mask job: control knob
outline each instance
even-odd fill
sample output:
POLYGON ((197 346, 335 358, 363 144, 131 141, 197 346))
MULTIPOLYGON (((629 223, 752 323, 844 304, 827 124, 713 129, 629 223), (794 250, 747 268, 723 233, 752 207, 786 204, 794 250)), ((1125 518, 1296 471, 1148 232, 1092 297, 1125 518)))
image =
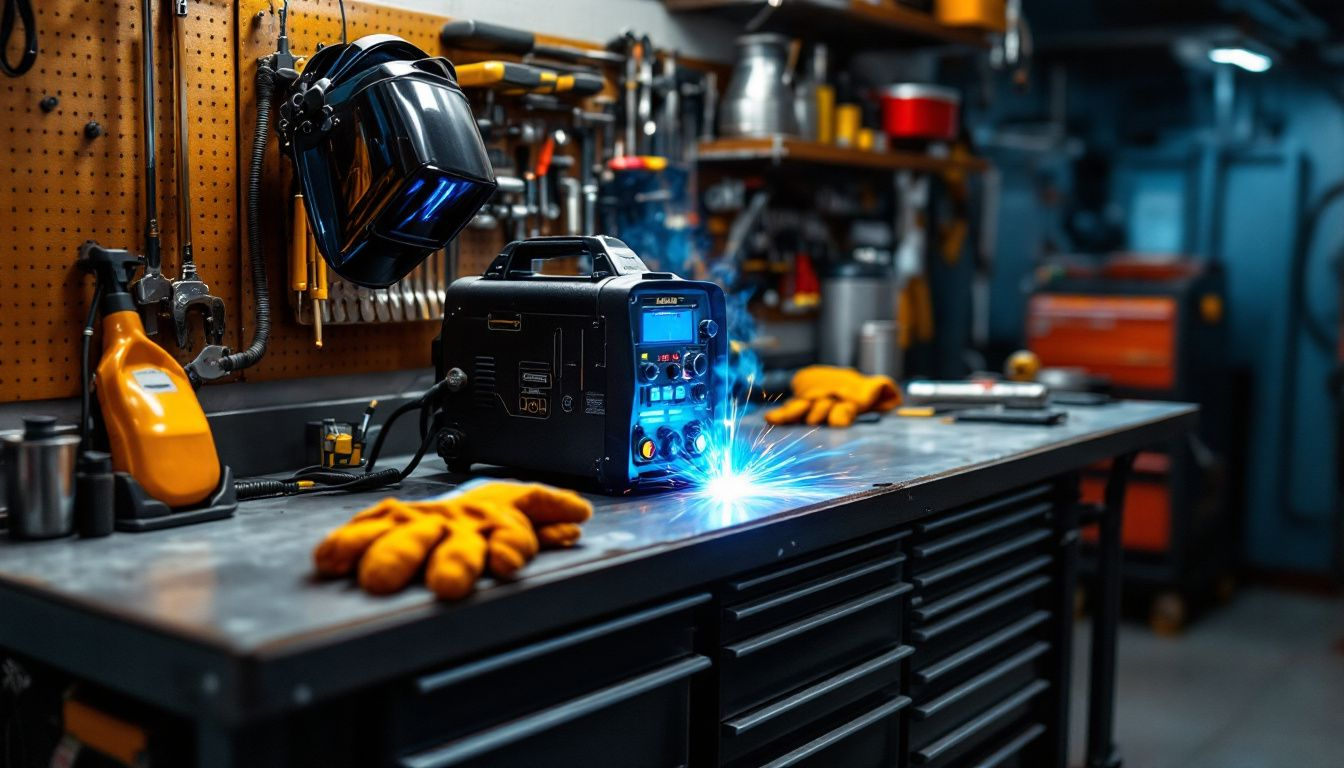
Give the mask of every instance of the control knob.
POLYGON ((669 379, 674 380, 682 378, 682 369, 680 365, 676 363, 669 363, 666 368, 666 373, 669 379))
POLYGON ((708 389, 704 383, 698 382, 691 384, 689 391, 691 399, 695 402, 702 402, 706 400, 708 389))
POLYGON ((658 367, 656 364, 649 362, 645 362, 640 365, 640 373, 643 378, 648 381, 653 381, 657 379, 659 371, 658 367))
POLYGON ((704 319, 699 324, 699 333, 702 338, 711 339, 716 337, 719 331, 718 323, 711 319, 704 319))
POLYGON ((708 364, 708 359, 706 355, 701 353, 692 353, 685 361, 685 366, 692 376, 697 378, 702 376, 707 372, 708 364))
POLYGON ((667 426, 663 426, 658 429, 657 435, 660 451, 660 455, 666 458, 675 458, 680 455, 682 448, 682 437, 675 430, 667 426))

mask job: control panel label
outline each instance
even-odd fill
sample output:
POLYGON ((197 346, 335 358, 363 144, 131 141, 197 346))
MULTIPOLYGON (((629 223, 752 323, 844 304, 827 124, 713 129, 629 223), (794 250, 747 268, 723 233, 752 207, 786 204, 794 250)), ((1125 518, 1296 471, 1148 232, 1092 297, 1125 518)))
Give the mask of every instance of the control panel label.
POLYGON ((605 415, 605 397, 602 393, 592 392, 584 392, 584 413, 587 415, 605 415))
POLYGON ((168 393, 177 391, 176 385, 166 372, 157 368, 143 368, 131 372, 137 382, 146 392, 155 393, 168 393))

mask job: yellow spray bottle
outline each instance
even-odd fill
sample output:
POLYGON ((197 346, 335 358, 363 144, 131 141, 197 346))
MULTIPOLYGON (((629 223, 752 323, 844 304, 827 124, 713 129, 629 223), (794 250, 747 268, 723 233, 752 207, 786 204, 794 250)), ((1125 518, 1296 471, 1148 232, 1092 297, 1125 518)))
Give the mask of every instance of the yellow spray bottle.
POLYGON ((193 506, 206 500, 220 485, 221 469, 210 427, 194 390, 181 364, 147 336, 127 286, 143 261, 125 250, 106 249, 88 242, 81 249, 79 267, 95 274, 103 293, 101 304, 104 351, 96 370, 95 387, 110 446, 115 471, 128 473, 150 497, 174 509, 193 506))

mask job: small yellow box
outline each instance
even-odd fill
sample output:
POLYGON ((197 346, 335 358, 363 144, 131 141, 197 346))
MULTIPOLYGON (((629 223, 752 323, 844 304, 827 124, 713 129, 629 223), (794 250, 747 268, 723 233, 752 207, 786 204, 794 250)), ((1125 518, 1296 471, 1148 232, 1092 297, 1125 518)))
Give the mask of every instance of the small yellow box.
POLYGON ((981 29, 1001 33, 1006 30, 1006 13, 1005 0, 937 0, 935 15, 938 21, 946 26, 981 29))

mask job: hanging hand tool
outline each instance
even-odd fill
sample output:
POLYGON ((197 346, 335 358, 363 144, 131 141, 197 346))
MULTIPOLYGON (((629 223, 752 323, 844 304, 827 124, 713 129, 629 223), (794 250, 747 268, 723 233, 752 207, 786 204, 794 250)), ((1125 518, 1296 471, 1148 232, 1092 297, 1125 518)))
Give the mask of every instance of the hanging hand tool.
POLYGON ((477 88, 488 87, 508 95, 527 93, 554 94, 565 93, 577 96, 592 96, 605 90, 606 80, 599 74, 585 71, 564 73, 532 65, 506 61, 493 60, 457 66, 458 82, 462 88, 477 88))
POLYGON ((155 96, 153 16, 153 3, 145 1, 142 5, 142 109, 145 161, 145 272, 131 287, 131 292, 140 310, 145 331, 150 337, 157 334, 159 313, 172 297, 172 283, 162 274, 162 256, 158 217, 158 201, 157 184, 155 96))
POLYGON ((296 304, 301 313, 303 296, 308 289, 308 226, 303 196, 296 193, 293 197, 293 211, 291 227, 290 258, 289 268, 290 274, 291 290, 295 292, 296 304))
POLYGON ((38 32, 31 0, 5 0, 3 14, 0 18, 0 71, 10 77, 18 77, 29 71, 35 63, 39 50, 38 32), (22 24, 24 31, 21 56, 17 64, 11 64, 6 53, 14 28, 16 19, 22 24))
POLYGON ((441 30, 441 42, 446 48, 508 53, 569 61, 581 61, 586 60, 607 63, 622 63, 624 59, 623 55, 603 50, 578 48, 570 46, 539 44, 534 33, 494 24, 471 20, 449 21, 441 30))
POLYGON ((328 298, 328 283, 327 266, 310 231, 306 236, 307 246, 306 250, 309 276, 307 281, 311 303, 312 323, 314 331, 314 345, 319 349, 323 347, 323 328, 325 305, 328 298))
POLYGON ((189 348, 188 318, 191 313, 199 313, 202 317, 206 345, 221 346, 225 329, 224 301, 210 294, 208 285, 200 279, 194 262, 192 228, 190 167, 192 160, 190 145, 189 99, 186 72, 186 38, 187 0, 174 0, 175 23, 174 27, 173 69, 176 86, 177 111, 175 125, 178 140, 177 159, 178 233, 181 264, 180 278, 172 282, 171 310, 179 348, 189 348))
POLYGON ((404 588, 424 567, 426 585, 441 599, 460 599, 470 593, 478 579, 487 571, 496 578, 512 577, 543 548, 571 547, 581 536, 580 524, 592 517, 592 504, 573 492, 540 485, 498 481, 476 481, 444 496, 413 502, 388 498, 356 514, 349 522, 329 534, 312 553, 317 572, 324 577, 341 577, 357 570, 359 585, 372 594, 391 594, 404 588))

